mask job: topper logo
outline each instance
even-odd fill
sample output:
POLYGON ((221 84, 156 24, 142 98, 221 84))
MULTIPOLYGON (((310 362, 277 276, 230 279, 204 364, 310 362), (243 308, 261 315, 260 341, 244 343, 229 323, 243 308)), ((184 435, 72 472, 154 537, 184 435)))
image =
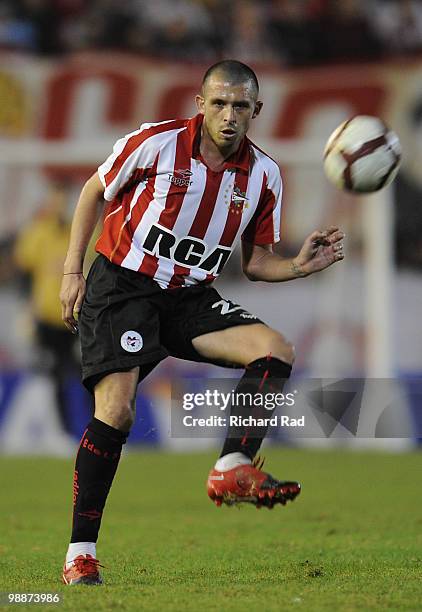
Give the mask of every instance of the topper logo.
POLYGON ((179 175, 186 178, 192 176, 193 173, 188 169, 179 169, 174 172, 174 174, 179 175))
POLYGON ((193 173, 188 169, 179 169, 181 170, 176 170, 172 173, 168 173, 168 180, 177 186, 190 186, 192 182, 190 179, 193 173))
POLYGON ((157 225, 152 225, 146 238, 142 246, 145 251, 157 257, 163 257, 167 259, 172 260, 181 265, 189 267, 197 267, 211 274, 216 275, 220 273, 230 256, 232 252, 230 248, 218 245, 213 251, 207 253, 207 246, 202 240, 191 237, 186 237, 179 239, 169 230, 157 225))

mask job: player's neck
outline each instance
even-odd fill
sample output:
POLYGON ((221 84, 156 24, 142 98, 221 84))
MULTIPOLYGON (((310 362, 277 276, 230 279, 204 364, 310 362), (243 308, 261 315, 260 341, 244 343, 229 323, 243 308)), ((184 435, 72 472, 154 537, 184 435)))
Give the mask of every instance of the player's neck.
POLYGON ((203 125, 201 130, 200 153, 203 159, 207 165, 212 171, 219 172, 224 169, 224 165, 227 159, 236 152, 239 147, 239 145, 230 146, 225 149, 222 149, 217 146, 210 136, 205 126, 203 125))

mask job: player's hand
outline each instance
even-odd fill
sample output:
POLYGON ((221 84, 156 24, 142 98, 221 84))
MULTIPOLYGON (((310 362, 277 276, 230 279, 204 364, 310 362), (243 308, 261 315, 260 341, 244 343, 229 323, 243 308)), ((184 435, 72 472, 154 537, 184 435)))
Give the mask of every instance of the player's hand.
POLYGON ((62 318, 67 328, 75 335, 78 331, 78 324, 77 317, 79 314, 85 294, 86 288, 86 282, 82 273, 78 274, 67 274, 63 276, 60 294, 60 299, 62 310, 62 318))
POLYGON ((322 270, 339 261, 344 260, 343 241, 345 235, 337 226, 332 226, 324 231, 315 231, 306 238, 302 247, 298 255, 293 261, 293 266, 300 271, 299 275, 308 275, 322 270))

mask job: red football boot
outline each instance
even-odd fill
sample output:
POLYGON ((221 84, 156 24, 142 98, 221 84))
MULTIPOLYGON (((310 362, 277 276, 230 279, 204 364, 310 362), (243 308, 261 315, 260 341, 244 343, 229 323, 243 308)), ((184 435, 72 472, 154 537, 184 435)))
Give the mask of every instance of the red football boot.
POLYGON ((242 502, 248 502, 259 508, 263 506, 272 509, 274 505, 278 503, 285 505, 288 500, 293 501, 301 491, 301 486, 298 482, 286 481, 279 481, 261 470, 263 463, 257 461, 252 464, 240 465, 230 470, 221 472, 214 469, 210 471, 207 483, 208 495, 218 507, 223 504, 232 505, 242 502))
POLYGON ((66 563, 64 564, 62 579, 65 584, 70 585, 80 584, 93 585, 101 585, 103 581, 98 569, 100 567, 104 567, 99 564, 99 561, 89 554, 84 555, 80 555, 75 558, 72 565, 66 570, 66 563))

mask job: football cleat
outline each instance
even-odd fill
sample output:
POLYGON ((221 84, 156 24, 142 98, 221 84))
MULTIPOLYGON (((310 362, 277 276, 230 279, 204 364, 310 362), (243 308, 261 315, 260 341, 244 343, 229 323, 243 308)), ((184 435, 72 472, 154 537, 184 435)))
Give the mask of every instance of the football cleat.
POLYGON ((93 557, 89 554, 77 556, 70 567, 66 570, 66 562, 64 566, 62 578, 63 582, 67 585, 83 584, 90 585, 101 585, 103 581, 98 569, 101 566, 98 560, 93 557))
POLYGON ((269 474, 262 471, 263 461, 257 461, 252 464, 240 465, 230 470, 222 472, 215 469, 211 470, 208 477, 207 486, 208 495, 216 505, 220 506, 224 503, 229 506, 243 502, 251 503, 259 509, 263 506, 271 509, 277 504, 285 505, 289 500, 293 501, 301 491, 301 486, 298 482, 277 480, 269 474))

